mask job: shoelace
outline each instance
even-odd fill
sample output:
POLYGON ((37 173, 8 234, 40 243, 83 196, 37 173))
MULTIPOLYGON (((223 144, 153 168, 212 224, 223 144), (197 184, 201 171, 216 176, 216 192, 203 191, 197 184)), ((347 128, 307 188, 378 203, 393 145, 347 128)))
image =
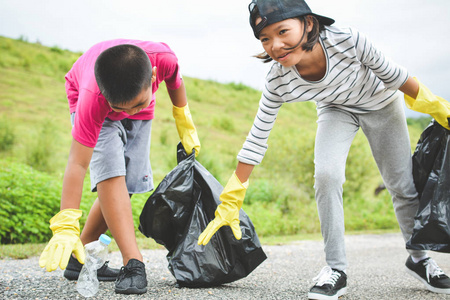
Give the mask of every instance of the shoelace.
POLYGON ((130 277, 135 274, 139 274, 141 269, 139 266, 129 267, 131 266, 122 266, 118 276, 117 281, 119 281, 125 278, 130 277))
POLYGON ((105 263, 97 270, 102 270, 107 268, 109 263, 109 261, 105 261, 105 263))
POLYGON ((330 284, 334 286, 339 278, 342 276, 339 272, 332 270, 329 266, 325 266, 320 272, 317 276, 313 278, 313 281, 317 282, 316 285, 321 286, 325 285, 326 284, 330 284))
POLYGON ((444 273, 433 259, 429 258, 431 259, 426 260, 423 264, 424 265, 426 269, 427 280, 429 283, 429 277, 438 277, 442 275, 444 275, 444 273))

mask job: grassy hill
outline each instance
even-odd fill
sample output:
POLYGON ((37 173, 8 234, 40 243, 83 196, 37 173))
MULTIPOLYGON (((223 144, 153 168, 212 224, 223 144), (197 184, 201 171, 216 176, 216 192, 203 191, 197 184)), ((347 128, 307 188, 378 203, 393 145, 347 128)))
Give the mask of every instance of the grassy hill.
MULTIPOLYGON (((48 47, 23 41, 0 37, 0 162, 1 172, 12 172, 8 165, 19 164, 31 166, 34 172, 43 172, 50 176, 59 189, 67 159, 71 140, 69 112, 64 87, 64 75, 82 53, 75 53, 55 47, 48 47)), ((277 235, 320 232, 313 189, 313 153, 316 124, 316 112, 314 103, 296 103, 282 107, 269 141, 269 149, 262 164, 255 169, 243 208, 251 217, 259 235, 277 235)), ((237 164, 236 156, 250 128, 258 106, 260 91, 235 83, 226 84, 184 77, 190 108, 203 146, 197 159, 224 185, 237 164)), ((379 175, 366 140, 362 133, 358 133, 351 150, 347 165, 347 181, 344 186, 346 225, 348 230, 392 229, 397 227, 389 195, 385 190, 376 197, 373 192, 382 181, 379 175)), ((154 173, 155 186, 176 164, 176 148, 178 137, 172 115, 171 103, 163 84, 157 92, 156 115, 152 130, 151 160, 154 173)), ((133 211, 136 222, 142 208, 149 194, 133 197, 133 211)), ((411 121, 410 130, 413 149, 425 125, 411 121)), ((96 196, 85 189, 81 208, 87 213, 96 196)), ((59 198, 52 195, 55 206, 59 208, 59 198)), ((0 187, 3 193, 8 193, 0 181, 0 187)), ((14 200, 20 203, 21 197, 14 200)))

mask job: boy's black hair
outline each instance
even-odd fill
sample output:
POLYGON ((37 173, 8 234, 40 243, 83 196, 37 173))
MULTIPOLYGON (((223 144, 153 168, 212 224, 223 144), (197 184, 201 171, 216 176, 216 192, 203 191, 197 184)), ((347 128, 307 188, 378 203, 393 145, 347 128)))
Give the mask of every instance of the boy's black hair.
POLYGON ((106 49, 100 54, 95 63, 94 71, 96 80, 100 90, 103 95, 109 103, 117 105, 126 103, 134 99, 143 90, 151 86, 152 68, 151 63, 145 51, 137 46, 129 44, 122 44, 106 49))
MULTIPOLYGON (((311 31, 307 35, 307 39, 305 43, 301 46, 303 50, 307 51, 311 51, 316 43, 318 42, 321 33, 324 29, 324 24, 321 23, 318 18, 313 15, 303 15, 295 18, 299 19, 302 24, 306 24, 308 18, 313 22, 313 27, 311 31)), ((265 64, 273 60, 265 51, 261 53, 254 56, 259 59, 262 59, 265 64)), ((256 19, 260 17, 259 11, 256 6, 251 12, 250 17, 251 22, 256 23, 256 19)), ((290 48, 286 48, 286 50, 292 50, 296 48, 303 42, 306 32, 307 25, 304 25, 303 32, 298 44, 290 48)))

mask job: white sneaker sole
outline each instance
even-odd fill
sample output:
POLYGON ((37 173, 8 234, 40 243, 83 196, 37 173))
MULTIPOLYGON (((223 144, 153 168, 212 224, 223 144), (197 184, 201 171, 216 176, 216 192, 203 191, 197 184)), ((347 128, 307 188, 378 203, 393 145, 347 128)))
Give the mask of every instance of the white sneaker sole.
POLYGON ((308 292, 308 299, 313 300, 338 300, 338 298, 346 294, 347 292, 347 287, 345 287, 338 291, 336 295, 330 296, 322 294, 308 292))
POLYGON ((406 268, 406 272, 423 283, 428 290, 435 293, 444 294, 450 294, 450 289, 446 289, 438 288, 432 286, 425 280, 421 277, 415 272, 411 270, 407 267, 404 268, 406 268))

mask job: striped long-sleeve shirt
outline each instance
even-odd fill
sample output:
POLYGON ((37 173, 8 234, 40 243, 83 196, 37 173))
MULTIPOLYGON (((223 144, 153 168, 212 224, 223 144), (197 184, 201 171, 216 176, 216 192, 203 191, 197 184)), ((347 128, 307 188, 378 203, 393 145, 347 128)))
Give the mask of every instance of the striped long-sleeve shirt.
POLYGON ((356 30, 349 28, 339 28, 332 26, 326 27, 321 33, 319 41, 324 51, 327 62, 325 75, 320 81, 309 81, 302 78, 295 67, 284 67, 275 61, 266 77, 266 83, 259 104, 259 108, 252 127, 237 158, 241 162, 254 165, 260 164, 268 147, 267 142, 279 110, 284 103, 307 101, 312 100, 316 102, 318 113, 324 108, 331 107, 337 107, 355 113, 365 113, 381 109, 389 104, 395 99, 394 94, 405 82, 409 78, 406 70, 390 61, 379 51, 372 44, 368 39, 356 30))

